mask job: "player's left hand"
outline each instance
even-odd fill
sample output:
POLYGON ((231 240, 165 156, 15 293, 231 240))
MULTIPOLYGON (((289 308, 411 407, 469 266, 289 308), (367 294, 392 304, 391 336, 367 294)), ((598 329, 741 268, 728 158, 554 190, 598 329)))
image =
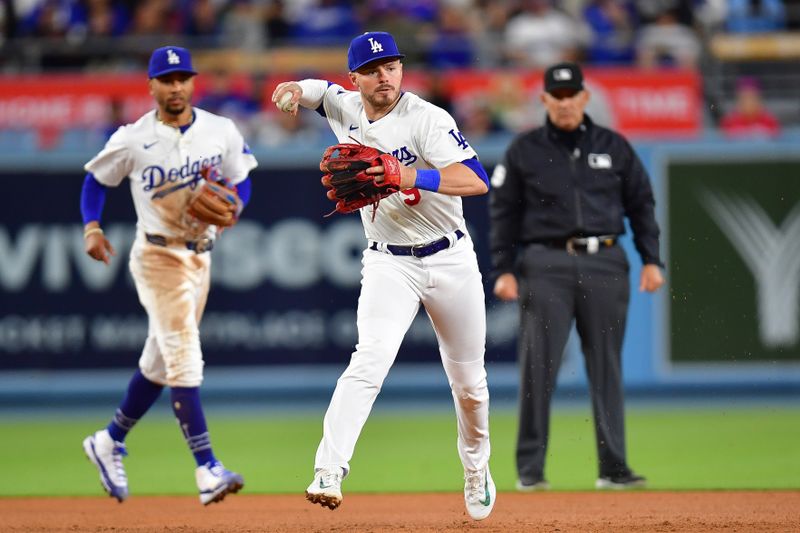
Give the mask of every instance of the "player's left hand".
POLYGON ((643 266, 641 273, 639 291, 654 292, 660 288, 664 283, 664 278, 658 265, 652 264, 648 264, 643 266))
POLYGON ((352 212, 368 205, 373 205, 373 216, 380 200, 402 189, 402 166, 395 157, 368 146, 358 144, 342 143, 327 148, 320 163, 320 170, 325 173, 320 181, 328 190, 325 196, 336 203, 335 211, 346 213, 352 212))
MULTIPOLYGON (((399 169, 400 178, 399 183, 400 189, 403 190, 414 187, 416 175, 416 170, 412 168, 402 165, 398 165, 394 168, 399 169)), ((376 165, 365 170, 366 174, 374 176, 375 183, 380 184, 385 181, 385 174, 388 170, 382 165, 376 165)), ((392 176, 393 181, 397 179, 396 176, 392 176)))
POLYGON ((111 257, 117 254, 110 242, 105 236, 99 226, 98 225, 85 227, 85 250, 87 254, 95 260, 103 262, 107 265, 110 264, 111 257))

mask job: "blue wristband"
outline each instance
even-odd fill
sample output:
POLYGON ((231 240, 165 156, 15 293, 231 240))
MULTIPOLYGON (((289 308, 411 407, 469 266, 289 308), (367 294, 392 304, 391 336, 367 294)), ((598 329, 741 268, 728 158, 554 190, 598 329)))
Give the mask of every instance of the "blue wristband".
POLYGON ((439 169, 417 169, 414 187, 417 188, 434 192, 438 191, 440 184, 441 177, 439 169))

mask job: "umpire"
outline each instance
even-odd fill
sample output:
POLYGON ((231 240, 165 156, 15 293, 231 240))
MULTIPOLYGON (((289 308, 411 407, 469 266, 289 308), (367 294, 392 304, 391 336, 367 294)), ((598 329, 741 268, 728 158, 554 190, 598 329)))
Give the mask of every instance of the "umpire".
POLYGON ((623 217, 628 217, 634 236, 634 243, 643 263, 639 290, 654 292, 664 283, 659 255, 659 229, 654 216, 654 200, 647 173, 628 142, 617 133, 594 124, 584 110, 590 98, 580 68, 572 63, 561 63, 546 69, 541 99, 547 112, 546 125, 515 137, 493 174, 490 202, 492 260, 495 278, 494 294, 503 301, 519 300, 521 328, 518 353, 520 370, 519 423, 517 450, 518 490, 529 491, 549 488, 543 472, 548 439, 550 403, 563 353, 574 319, 581 341, 592 399, 599 465, 598 489, 644 487, 645 478, 634 473, 626 461, 621 355, 629 297, 629 265, 624 251, 616 242, 625 231, 623 217))

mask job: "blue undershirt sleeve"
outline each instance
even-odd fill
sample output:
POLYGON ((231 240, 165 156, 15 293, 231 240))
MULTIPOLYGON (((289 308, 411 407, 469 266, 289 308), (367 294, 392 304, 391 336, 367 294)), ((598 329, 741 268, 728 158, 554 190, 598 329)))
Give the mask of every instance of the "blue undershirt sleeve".
POLYGON ((474 157, 460 162, 469 168, 489 187, 490 183, 488 175, 486 171, 480 162, 477 158, 474 157))
POLYGON ((245 180, 241 182, 236 185, 236 190, 239 197, 242 202, 243 207, 247 205, 249 201, 251 196, 252 184, 249 175, 245 180))
POLYGON ((84 225, 92 221, 100 221, 104 205, 107 187, 98 182, 92 173, 87 173, 83 185, 81 194, 80 207, 84 225))

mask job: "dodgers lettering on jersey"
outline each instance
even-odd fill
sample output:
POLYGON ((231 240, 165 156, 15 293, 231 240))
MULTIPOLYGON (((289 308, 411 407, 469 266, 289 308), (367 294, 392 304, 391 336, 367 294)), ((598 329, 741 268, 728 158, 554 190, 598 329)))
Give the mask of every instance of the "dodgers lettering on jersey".
POLYGON ((392 151, 392 155, 397 158, 400 163, 406 166, 410 166, 417 161, 418 157, 410 152, 406 146, 400 148, 392 151))
MULTIPOLYGON (((476 157, 476 153, 459 130, 453 118, 444 110, 409 92, 402 93, 400 100, 389 114, 371 123, 365 113, 360 95, 357 91, 348 91, 333 83, 326 89, 323 101, 325 114, 331 127, 339 142, 350 143, 356 141, 392 154, 404 165, 421 169, 442 168, 454 163, 476 157)), ((446 234, 465 227, 461 198, 413 188, 402 191, 381 200, 373 223, 371 205, 360 210, 366 238, 376 241, 404 245, 426 243, 440 238, 446 234)))
POLYGON ((195 120, 184 133, 157 120, 155 110, 145 114, 137 122, 120 127, 111 137, 102 151, 84 166, 85 170, 92 173, 101 184, 114 187, 128 177, 138 220, 137 225, 143 232, 193 240, 201 236, 213 237, 216 229, 191 219, 185 215, 186 207, 202 178, 200 171, 206 167, 215 167, 234 185, 244 180, 257 163, 249 148, 232 121, 194 107, 195 120))
MULTIPOLYGON (((180 182, 176 187, 194 186, 201 177, 200 173, 203 168, 212 167, 221 167, 222 161, 222 153, 206 158, 190 161, 187 155, 185 164, 178 168, 174 168, 166 169, 159 165, 151 165, 142 170, 142 179, 144 183, 143 191, 147 191, 160 188, 167 182, 171 183, 180 182), (187 180, 190 176, 191 180, 187 180)), ((161 190, 153 196, 163 197, 167 191, 161 190)), ((171 186, 168 190, 174 190, 171 186)))

